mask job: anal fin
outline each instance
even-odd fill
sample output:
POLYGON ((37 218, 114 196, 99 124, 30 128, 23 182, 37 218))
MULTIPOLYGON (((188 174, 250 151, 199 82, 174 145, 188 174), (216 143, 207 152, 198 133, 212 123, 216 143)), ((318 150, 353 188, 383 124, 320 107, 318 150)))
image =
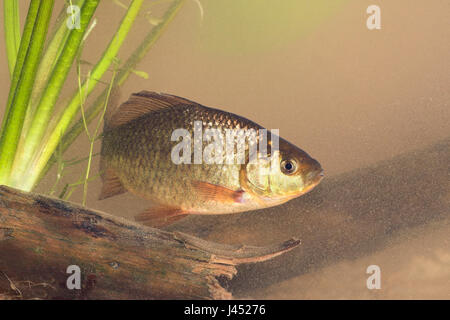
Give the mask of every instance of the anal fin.
POLYGON ((173 207, 161 205, 159 205, 150 208, 139 214, 135 218, 135 220, 147 226, 154 227, 163 227, 171 224, 187 216, 188 214, 180 208, 173 207))
POLYGON ((108 168, 109 169, 106 169, 102 176, 103 180, 103 184, 100 196, 99 195, 99 200, 105 199, 113 196, 121 194, 127 192, 126 188, 124 187, 119 178, 112 169, 108 168))

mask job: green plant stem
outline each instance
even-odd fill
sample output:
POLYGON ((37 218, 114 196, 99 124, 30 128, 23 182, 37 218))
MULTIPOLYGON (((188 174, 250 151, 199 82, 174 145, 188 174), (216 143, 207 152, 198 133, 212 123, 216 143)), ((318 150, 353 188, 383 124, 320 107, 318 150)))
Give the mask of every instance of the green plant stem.
POLYGON ((4 0, 4 28, 6 51, 7 51, 8 65, 10 73, 12 79, 17 56, 19 50, 21 38, 20 31, 19 5, 17 0, 4 0))
MULTIPOLYGON (((60 194, 59 194, 58 198, 66 200, 70 200, 69 199, 77 187, 85 183, 84 182, 84 181, 83 174, 76 183, 66 184, 60 194), (69 191, 68 193, 66 192, 69 191)), ((89 182, 93 181, 100 177, 100 173, 96 173, 96 174, 88 179, 89 182)))
POLYGON ((29 7, 27 16, 20 44, 19 50, 17 54, 14 70, 11 80, 10 84, 10 88, 7 102, 2 122, 2 127, 1 132, 3 132, 6 125, 6 121, 8 117, 11 104, 14 97, 15 91, 17 87, 29 46, 30 41, 32 34, 34 25, 39 8, 40 0, 32 0, 29 7))
MULTIPOLYGON (((119 87, 126 81, 137 65, 153 46, 179 11, 186 0, 175 0, 165 13, 160 24, 152 28, 152 29, 146 36, 140 45, 127 60, 120 69, 116 77, 114 86, 119 87)), ((70 129, 64 136, 61 143, 62 145, 63 154, 84 130, 84 120, 88 125, 101 111, 108 91, 107 87, 95 100, 85 113, 85 119, 80 118, 70 129)), ((51 168, 56 161, 56 157, 52 156, 47 162, 44 171, 43 169, 37 182, 39 182, 51 168)))
POLYGON ((80 29, 72 29, 62 52, 53 70, 37 107, 25 139, 21 153, 17 156, 15 161, 11 179, 8 183, 12 186, 28 191, 31 190, 23 183, 26 181, 25 176, 31 174, 28 171, 28 164, 35 155, 45 133, 48 128, 48 124, 52 116, 52 112, 60 93, 62 87, 66 79, 78 51, 86 29, 99 3, 99 0, 86 0, 80 11, 80 29))
MULTIPOLYGON (((54 0, 39 1, 39 8, 34 20, 28 22, 33 24, 32 34, 27 47, 21 45, 20 50, 27 50, 26 55, 11 105, 8 111, 5 127, 0 142, 0 184, 8 184, 8 182, 22 127, 33 85, 37 69, 41 56, 54 3, 54 0)), ((30 9, 35 9, 36 5, 33 0, 30 9)))
MULTIPOLYGON (((57 20, 57 28, 50 37, 49 43, 44 53, 38 69, 35 82, 32 93, 30 107, 27 113, 27 117, 31 118, 37 103, 39 100, 48 81, 53 69, 63 50, 70 33, 70 29, 66 26, 66 18, 67 14, 66 12, 67 6, 64 6, 64 8, 59 16, 57 20)), ((82 7, 85 0, 81 0, 75 3, 77 6, 82 7)), ((24 128, 27 127, 25 123, 24 128)))
MULTIPOLYGON (((88 184, 91 166, 93 156, 94 152, 94 144, 96 140, 96 137, 100 129, 100 126, 105 115, 112 88, 115 78, 116 72, 114 71, 108 90, 107 96, 104 102, 104 105, 101 117, 99 119, 93 134, 91 135, 87 126, 87 124, 84 120, 86 133, 90 141, 90 147, 88 161, 84 183, 83 188, 83 196, 82 205, 84 206, 86 205, 87 197, 88 184)), ((83 119, 85 119, 85 113, 84 115, 83 105, 81 105, 82 115, 83 119)))
POLYGON ((51 188, 48 195, 53 196, 59 183, 63 175, 65 164, 62 159, 61 145, 58 146, 57 155, 58 159, 57 164, 57 174, 55 182, 51 188))
MULTIPOLYGON (((60 140, 59 133, 65 133, 72 122, 74 117, 79 110, 80 102, 80 96, 77 92, 72 98, 68 105, 64 110, 57 123, 49 135, 47 140, 43 144, 43 148, 39 156, 27 169, 28 174, 24 177, 23 170, 20 180, 20 187, 26 190, 30 190, 34 187, 38 180, 49 159, 55 150, 60 140)), ((91 73, 91 82, 83 84, 82 92, 88 96, 95 87, 97 83, 108 69, 115 58, 121 46, 140 10, 143 0, 133 0, 116 33, 99 61, 93 69, 91 73)))
MULTIPOLYGON (((25 117, 17 152, 19 155, 23 150, 23 145, 35 111, 53 69, 61 54, 70 33, 70 29, 66 26, 68 5, 65 5, 59 14, 54 29, 49 36, 48 44, 45 49, 40 63, 37 72, 31 96, 25 117)), ((80 0, 74 3, 81 8, 85 0, 80 0)))

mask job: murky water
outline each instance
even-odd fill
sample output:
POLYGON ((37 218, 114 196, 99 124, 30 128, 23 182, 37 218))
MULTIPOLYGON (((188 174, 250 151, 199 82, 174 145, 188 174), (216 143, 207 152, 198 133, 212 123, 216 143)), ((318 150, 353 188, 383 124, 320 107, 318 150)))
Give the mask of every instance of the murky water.
MULTIPOLYGON (((257 245, 279 242, 291 237, 303 239, 300 247, 279 258, 261 264, 240 266, 238 275, 229 285, 235 297, 296 299, 325 298, 379 299, 386 298, 450 298, 450 178, 450 58, 449 2, 445 0, 423 1, 386 1, 381 4, 381 29, 369 31, 366 26, 366 8, 373 3, 365 0, 338 1, 330 8, 328 0, 316 1, 317 8, 308 1, 291 1, 281 7, 260 8, 252 1, 248 8, 243 8, 240 1, 234 0, 226 8, 203 0, 204 19, 194 1, 189 1, 154 48, 138 67, 149 73, 148 81, 133 75, 122 90, 122 100, 130 94, 144 89, 171 93, 242 115, 268 128, 278 128, 282 136, 299 146, 320 161, 326 172, 326 179, 311 193, 277 208, 226 216, 191 217, 171 227, 215 241, 257 245), (377 264, 381 271, 381 290, 367 290, 366 267, 377 264)), ((98 23, 86 45, 84 60, 96 62, 124 11, 112 2, 102 2, 98 9, 98 23)), ((148 206, 147 202, 128 194, 97 202, 100 180, 89 184, 88 206, 130 218, 148 206)), ((152 26, 141 16, 119 57, 125 58, 138 43, 143 32, 152 26)), ((0 101, 6 101, 9 83, 4 49, 0 51, 0 101)), ((83 136, 70 150, 70 157, 88 155, 88 144, 83 136)), ((73 182, 81 176, 83 166, 70 168, 63 182, 73 182)), ((52 171, 37 191, 46 192, 54 182, 55 176, 52 171)), ((71 200, 80 202, 82 190, 77 190, 71 200)), ((62 98, 69 96, 71 90, 66 87, 62 98)), ((164 8, 152 8, 156 15, 164 8)), ((23 10, 28 1, 21 1, 23 10)))

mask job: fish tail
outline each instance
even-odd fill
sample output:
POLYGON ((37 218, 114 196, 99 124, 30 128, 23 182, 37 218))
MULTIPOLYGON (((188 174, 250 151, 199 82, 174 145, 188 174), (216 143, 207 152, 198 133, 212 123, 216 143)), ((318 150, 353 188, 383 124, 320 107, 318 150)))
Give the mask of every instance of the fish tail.
POLYGON ((104 130, 102 131, 105 131, 110 127, 109 124, 114 114, 118 111, 121 92, 118 86, 113 86, 110 93, 107 107, 105 112, 104 119, 104 130))

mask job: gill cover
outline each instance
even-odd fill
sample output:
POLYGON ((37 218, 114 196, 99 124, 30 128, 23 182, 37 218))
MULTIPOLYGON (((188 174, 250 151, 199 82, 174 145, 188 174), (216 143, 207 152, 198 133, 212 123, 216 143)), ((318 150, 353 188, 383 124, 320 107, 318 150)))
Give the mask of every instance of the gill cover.
POLYGON ((270 157, 264 158, 259 157, 257 161, 249 162, 243 171, 241 181, 241 185, 251 193, 267 200, 271 199, 278 200, 285 198, 292 198, 293 196, 300 195, 304 188, 305 187, 303 179, 301 174, 294 174, 290 175, 282 172, 280 164, 285 160, 279 151, 275 151, 270 157))

